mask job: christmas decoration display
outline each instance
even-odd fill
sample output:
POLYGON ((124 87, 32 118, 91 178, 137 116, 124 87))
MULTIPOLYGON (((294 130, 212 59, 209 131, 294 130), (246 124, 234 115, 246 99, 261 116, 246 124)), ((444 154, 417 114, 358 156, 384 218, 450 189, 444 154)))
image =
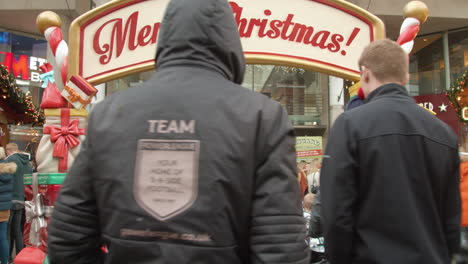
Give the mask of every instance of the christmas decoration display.
POLYGON ((38 172, 43 173, 49 173, 58 172, 65 173, 70 168, 80 149, 80 144, 85 138, 85 131, 87 124, 87 119, 88 113, 85 109, 80 110, 64 108, 59 109, 45 109, 46 120, 44 127, 44 134, 39 144, 36 156, 38 167, 38 172))
POLYGON ((50 108, 59 108, 67 106, 66 100, 61 96, 60 92, 56 86, 52 68, 52 66, 49 62, 40 66, 40 70, 44 73, 40 77, 43 82, 42 88, 46 88, 45 89, 40 107, 43 109, 50 108))
POLYGON ((39 173, 25 176, 26 209, 27 221, 25 228, 24 242, 28 247, 22 250, 15 259, 15 263, 45 263, 47 250, 47 224, 59 191, 68 171, 80 150, 81 143, 85 138, 88 112, 84 107, 90 103, 97 90, 82 77, 75 75, 68 81, 67 65, 68 47, 62 36, 60 17, 53 12, 47 11, 40 14, 36 21, 39 30, 45 35, 54 58, 53 62, 41 66, 43 85, 45 89, 42 100, 41 108, 44 109, 45 121, 43 132, 36 154, 37 169, 39 173), (73 105, 74 109, 68 107, 73 105))
POLYGON ((36 21, 37 26, 41 33, 43 33, 45 37, 48 42, 50 50, 54 56, 54 60, 52 62, 54 69, 58 69, 54 74, 56 83, 59 90, 63 90, 64 85, 67 81, 68 53, 68 47, 67 43, 63 40, 63 36, 61 28, 62 21, 58 15, 49 11, 39 14, 36 21))
POLYGON ((413 48, 414 44, 414 40, 418 33, 420 28, 420 24, 424 23, 427 19, 429 14, 427 6, 423 2, 419 1, 412 1, 407 4, 404 9, 405 20, 404 20, 400 29, 400 35, 397 42, 408 55, 410 54, 413 48))
POLYGON ((468 119, 466 119, 466 114, 463 113, 463 108, 468 107, 468 70, 466 70, 458 79, 454 81, 447 93, 447 96, 456 112, 461 122, 468 123, 468 119))
POLYGON ((85 79, 78 75, 73 75, 70 79, 62 92, 62 96, 68 100, 76 109, 80 109, 84 107, 90 103, 92 99, 92 97, 96 95, 97 89, 86 81, 85 79))
POLYGON ((41 110, 32 103, 32 98, 29 94, 25 94, 15 83, 15 79, 4 66, 0 64, 0 100, 4 104, 1 106, 5 107, 5 106, 15 113, 17 117, 17 125, 25 124, 42 125, 44 120, 44 116, 41 110))
POLYGON ((414 40, 418 33, 420 28, 420 21, 417 19, 411 17, 407 17, 404 21, 401 26, 399 38, 398 37, 397 42, 408 55, 410 54, 413 48, 414 44, 414 40))
POLYGON ((37 173, 33 174, 29 174, 24 176, 25 191, 26 203, 25 201, 26 213, 26 222, 24 228, 24 242, 26 246, 32 246, 39 247, 42 251, 47 252, 47 225, 50 219, 54 204, 61 186, 62 185, 66 175, 65 173, 37 173))
POLYGON ((18 254, 14 260, 14 264, 44 264, 48 263, 46 255, 46 253, 36 247, 26 247, 18 254))

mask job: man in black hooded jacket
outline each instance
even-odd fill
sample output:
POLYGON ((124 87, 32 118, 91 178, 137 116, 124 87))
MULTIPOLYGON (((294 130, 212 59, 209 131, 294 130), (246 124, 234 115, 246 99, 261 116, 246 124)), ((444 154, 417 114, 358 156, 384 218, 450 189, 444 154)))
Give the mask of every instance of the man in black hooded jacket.
POLYGON ((87 263, 153 263, 176 264, 217 263, 236 264, 259 263, 308 264, 308 250, 305 241, 305 226, 302 216, 301 197, 296 178, 294 133, 283 107, 262 95, 241 88, 245 64, 237 28, 228 2, 224 0, 172 0, 168 6, 161 26, 156 57, 156 73, 152 79, 138 87, 112 95, 96 107, 90 115, 87 138, 66 179, 56 203, 49 230, 49 254, 51 263, 87 263), (101 254, 101 245, 107 245, 108 254, 101 254))
POLYGON ((388 40, 380 40, 372 43, 365 49, 359 61, 362 87, 366 97, 365 104, 342 114, 335 122, 331 131, 323 161, 321 185, 323 228, 327 258, 333 264, 397 264, 447 264, 455 251, 459 249, 460 233, 459 161, 456 135, 447 125, 415 103, 404 87, 408 79, 408 57, 397 43, 388 40))

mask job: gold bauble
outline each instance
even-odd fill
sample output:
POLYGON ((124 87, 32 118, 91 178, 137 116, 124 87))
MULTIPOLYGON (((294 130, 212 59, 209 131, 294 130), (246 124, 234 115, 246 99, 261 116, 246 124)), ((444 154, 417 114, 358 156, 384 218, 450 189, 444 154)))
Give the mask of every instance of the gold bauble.
POLYGON ((37 17, 36 21, 36 25, 39 31, 43 34, 44 34, 45 30, 50 27, 61 27, 62 23, 62 21, 59 15, 54 12, 50 11, 45 11, 41 13, 37 17))
POLYGON ((417 19, 422 23, 424 23, 427 19, 429 15, 429 10, 427 6, 424 2, 420 1, 412 1, 407 4, 406 5, 403 10, 405 18, 412 17, 417 19))

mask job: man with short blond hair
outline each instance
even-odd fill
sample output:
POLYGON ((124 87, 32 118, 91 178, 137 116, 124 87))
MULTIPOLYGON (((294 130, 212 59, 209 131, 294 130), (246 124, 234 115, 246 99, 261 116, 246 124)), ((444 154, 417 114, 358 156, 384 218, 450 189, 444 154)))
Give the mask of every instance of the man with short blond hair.
POLYGON ((373 42, 364 50, 359 61, 362 88, 366 97, 364 105, 343 113, 336 121, 331 131, 323 161, 321 184, 321 196, 325 243, 329 259, 332 264, 358 264, 362 263, 389 264, 401 263, 410 264, 447 264, 459 247, 460 202, 459 189, 459 159, 457 149, 457 137, 448 126, 415 103, 404 87, 408 79, 408 57, 395 42, 388 40, 381 40, 373 42))
POLYGON ((14 153, 18 152, 19 149, 17 144, 15 143, 8 143, 6 146, 7 155, 10 155, 14 153), (11 154, 8 154, 9 153, 11 154))
POLYGON ((408 56, 397 43, 387 39, 388 40, 376 41, 369 45, 363 52, 358 63, 360 69, 370 69, 377 79, 384 83, 389 82, 393 82, 406 83, 409 76, 408 56))

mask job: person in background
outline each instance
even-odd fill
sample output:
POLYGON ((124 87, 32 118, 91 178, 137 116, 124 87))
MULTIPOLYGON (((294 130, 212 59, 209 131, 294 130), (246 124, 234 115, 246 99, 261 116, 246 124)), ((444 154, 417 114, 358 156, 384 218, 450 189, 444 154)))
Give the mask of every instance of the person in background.
POLYGON ((459 160, 457 138, 450 127, 415 103, 404 86, 408 80, 408 56, 397 43, 389 40, 377 40, 368 45, 364 50, 359 60, 362 88, 366 98, 364 104, 339 116, 332 127, 323 161, 321 180, 321 196, 324 238, 328 261, 333 264, 367 263, 382 264, 404 263, 409 264, 449 264, 453 254, 459 250, 460 232, 459 160))
POLYGON ((315 202, 317 195, 312 193, 308 193, 304 198, 303 206, 304 208, 304 218, 306 222, 307 230, 307 244, 309 245, 311 256, 310 263, 322 263, 325 259, 325 253, 324 255, 325 250, 323 246, 323 237, 314 237, 310 236, 312 226, 309 225, 312 223, 312 217, 314 217, 314 210, 313 205, 315 202))
POLYGON ((10 256, 13 256, 13 250, 14 248, 17 255, 24 247, 23 238, 23 227, 24 203, 25 199, 24 190, 24 179, 23 181, 24 174, 32 174, 32 169, 30 163, 30 154, 19 152, 18 145, 15 143, 8 143, 6 146, 7 162, 13 162, 18 166, 13 176, 13 186, 12 203, 8 228, 8 236, 10 240, 10 256))
POLYGON ((305 194, 307 193, 308 185, 307 180, 307 176, 305 172, 304 173, 304 168, 306 164, 306 162, 304 161, 299 161, 301 162, 297 163, 297 178, 298 182, 301 192, 302 196, 300 197, 303 199, 305 194))
POLYGON ((461 206, 462 204, 461 211, 461 249, 459 253, 455 258, 453 262, 455 264, 464 264, 468 263, 468 154, 466 150, 462 144, 459 148, 460 160, 460 186, 461 206))
POLYGON ((7 229, 10 213, 10 209, 12 205, 13 177, 13 173, 16 173, 17 165, 13 162, 9 162, 9 163, 5 160, 6 156, 4 148, 0 146, 0 259, 1 263, 9 264, 9 244, 7 234, 7 229))
POLYGON ((308 175, 307 176, 308 192, 311 193, 315 194, 319 191, 320 181, 320 177, 321 161, 317 158, 315 158, 311 164, 313 164, 315 168, 311 168, 308 175))
POLYGON ((310 218, 312 210, 312 205, 314 201, 315 197, 315 194, 309 193, 305 195, 303 201, 303 209, 304 219, 306 220, 306 224, 307 232, 309 232, 309 226, 310 218))
POLYGON ((461 214, 461 225, 465 230, 468 226, 468 154, 462 146, 460 146, 460 162, 461 160, 460 167, 460 187, 461 203, 462 207, 461 214))

